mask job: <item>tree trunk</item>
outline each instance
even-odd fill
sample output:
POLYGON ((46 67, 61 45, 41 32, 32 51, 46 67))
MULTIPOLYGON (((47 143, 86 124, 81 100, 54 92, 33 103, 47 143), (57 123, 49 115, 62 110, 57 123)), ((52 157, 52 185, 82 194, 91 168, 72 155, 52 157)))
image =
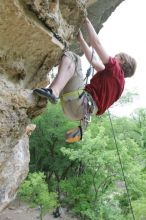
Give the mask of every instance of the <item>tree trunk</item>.
POLYGON ((41 204, 40 207, 40 220, 43 220, 43 209, 41 204))

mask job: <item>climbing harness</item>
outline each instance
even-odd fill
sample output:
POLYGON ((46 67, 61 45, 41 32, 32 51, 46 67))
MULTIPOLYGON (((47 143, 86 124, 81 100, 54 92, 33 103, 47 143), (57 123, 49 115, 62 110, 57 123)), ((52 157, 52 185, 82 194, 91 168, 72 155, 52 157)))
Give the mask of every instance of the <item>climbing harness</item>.
POLYGON ((80 98, 84 90, 82 89, 77 89, 77 90, 70 92, 66 93, 62 95, 61 96, 60 98, 61 102, 69 101, 70 99, 70 101, 73 100, 80 98))
POLYGON ((110 112, 108 109, 108 114, 111 127, 114 140, 116 148, 119 161, 122 173, 123 179, 124 181, 127 194, 127 196, 129 204, 133 219, 135 220, 135 217, 131 201, 129 190, 126 178, 124 172, 122 161, 121 159, 119 150, 117 142, 115 133, 113 125, 110 114, 110 112))

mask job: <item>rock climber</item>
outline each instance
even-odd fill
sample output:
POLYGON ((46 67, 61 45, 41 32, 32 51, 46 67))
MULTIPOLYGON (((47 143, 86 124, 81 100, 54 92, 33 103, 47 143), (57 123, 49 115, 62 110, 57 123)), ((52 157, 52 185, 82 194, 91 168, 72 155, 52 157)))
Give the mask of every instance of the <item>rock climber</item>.
POLYGON ((77 35, 77 39, 87 59, 92 65, 96 72, 87 85, 84 85, 84 79, 81 66, 81 62, 80 57, 76 54, 70 51, 65 51, 63 55, 58 69, 58 73, 55 78, 50 85, 45 88, 34 89, 34 91, 37 95, 48 98, 51 103, 55 104, 60 97, 62 106, 64 113, 69 119, 74 120, 80 120, 80 126, 67 132, 66 137, 66 142, 71 143, 78 141, 82 138, 82 134, 86 127, 90 119, 91 114, 101 115, 115 102, 119 99, 124 89, 125 82, 125 78, 133 76, 135 72, 136 68, 136 62, 134 58, 125 53, 118 53, 113 57, 108 54, 101 43, 95 30, 92 24, 88 18, 86 18, 83 25, 87 33, 89 39, 90 45, 94 48, 95 53, 92 52, 90 48, 84 38, 80 30, 77 35), (100 60, 94 55, 97 54, 100 60))

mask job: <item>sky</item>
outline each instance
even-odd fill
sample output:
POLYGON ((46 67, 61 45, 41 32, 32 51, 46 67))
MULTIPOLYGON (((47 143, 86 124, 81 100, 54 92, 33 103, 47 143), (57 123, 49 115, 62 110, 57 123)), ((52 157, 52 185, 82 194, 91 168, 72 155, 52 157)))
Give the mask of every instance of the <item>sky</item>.
MULTIPOLYGON (((145 108, 146 106, 146 59, 145 53, 146 51, 146 33, 145 29, 146 13, 146 0, 126 0, 120 4, 108 19, 103 25, 103 27, 100 31, 99 35, 98 35, 101 42, 108 53, 113 56, 117 53, 121 52, 125 52, 132 56, 136 59, 137 63, 137 67, 135 75, 131 78, 127 79, 126 78, 125 91, 128 90, 139 93, 139 98, 136 98, 133 103, 121 108, 117 107, 113 107, 113 112, 117 113, 117 114, 122 116, 131 114, 135 109, 141 107, 145 108)), ((88 67, 87 61, 85 67, 89 68, 88 67)), ((83 63, 85 62, 83 57, 83 63)))

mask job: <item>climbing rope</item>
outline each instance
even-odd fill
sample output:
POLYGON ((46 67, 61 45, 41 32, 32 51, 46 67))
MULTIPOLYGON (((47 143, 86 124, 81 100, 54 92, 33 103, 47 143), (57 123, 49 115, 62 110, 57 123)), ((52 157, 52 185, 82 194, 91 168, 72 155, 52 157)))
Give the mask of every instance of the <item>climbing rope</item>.
POLYGON ((119 161, 122 173, 123 179, 124 181, 127 194, 127 196, 129 204, 133 219, 135 220, 135 217, 131 201, 129 190, 126 178, 124 172, 122 161, 121 159, 119 150, 117 142, 115 133, 113 125, 110 114, 110 112, 108 109, 108 114, 111 127, 114 140, 116 148, 119 161))
POLYGON ((88 79, 92 72, 92 78, 94 74, 94 69, 92 65, 92 62, 94 53, 94 49, 92 46, 92 53, 90 62, 90 66, 87 71, 86 74, 86 78, 85 76, 84 82, 86 79, 85 86, 88 82, 88 79))
MULTIPOLYGON (((132 205, 129 191, 127 182, 124 172, 122 161, 120 155, 118 146, 115 133, 113 125, 110 114, 110 112, 108 109, 108 114, 110 123, 112 130, 114 140, 116 148, 119 161, 122 173, 123 179, 124 181, 127 194, 127 196, 129 204, 133 219, 135 220, 135 217, 132 205)), ((84 80, 86 79, 86 84, 87 84, 89 76, 91 75, 91 71, 92 72, 92 76, 93 78, 94 70, 94 69, 91 63, 92 63, 94 53, 94 49, 92 47, 92 54, 91 58, 90 65, 89 69, 87 70, 86 77, 84 80), (93 68, 93 72, 92 70, 93 68)))

